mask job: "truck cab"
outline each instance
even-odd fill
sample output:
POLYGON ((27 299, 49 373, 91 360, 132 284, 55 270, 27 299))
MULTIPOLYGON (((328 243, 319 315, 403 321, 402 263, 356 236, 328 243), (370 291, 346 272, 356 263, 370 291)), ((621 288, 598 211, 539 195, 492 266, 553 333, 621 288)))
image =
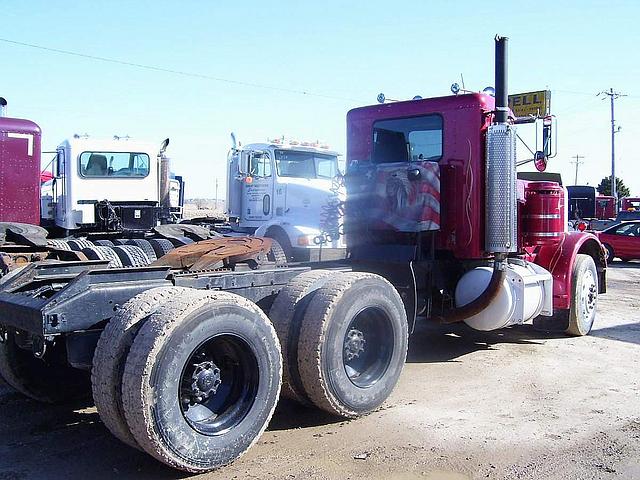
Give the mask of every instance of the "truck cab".
POLYGON ((595 214, 596 218, 602 220, 606 220, 615 218, 617 213, 616 206, 615 197, 601 195, 597 195, 596 197, 595 214))
POLYGON ((621 199, 621 211, 630 211, 635 212, 640 211, 640 197, 625 197, 621 199))
MULTIPOLYGON (((15 222, 29 224, 39 224, 39 196, 41 149, 41 129, 37 124, 29 120, 19 119, 2 116, 0 108, 0 222, 15 222)), ((4 100, 0 96, 0 106, 4 100)))
POLYGON ((515 119, 508 110, 505 89, 496 87, 496 98, 484 92, 372 105, 351 110, 347 117, 347 148, 345 228, 350 258, 356 268, 390 278, 403 297, 408 312, 447 323, 461 321, 478 330, 490 330, 531 321, 545 329, 564 331, 573 335, 588 334, 595 317, 595 300, 598 293, 604 293, 606 264, 602 244, 589 232, 566 232, 566 192, 557 182, 517 180, 515 119), (574 286, 582 276, 587 279, 583 290, 574 286))
POLYGON ((323 145, 277 139, 266 143, 255 143, 231 149, 228 159, 227 212, 239 231, 272 238, 280 243, 288 257, 300 260, 318 258, 322 249, 341 250, 344 246, 341 240, 338 210, 344 195, 338 163, 338 153, 323 145))
MULTIPOLYGON (((66 232, 79 231, 146 231, 156 226, 162 217, 161 208, 161 163, 165 158, 157 147, 149 143, 125 138, 102 139, 76 135, 58 145, 51 167, 52 178, 41 185, 41 215, 43 224, 66 232)), ((179 202, 180 196, 175 193, 177 179, 168 179, 167 199, 179 202)), ((175 212, 179 213, 179 205, 171 205, 175 212)), ((172 215, 168 211, 164 217, 172 215)))

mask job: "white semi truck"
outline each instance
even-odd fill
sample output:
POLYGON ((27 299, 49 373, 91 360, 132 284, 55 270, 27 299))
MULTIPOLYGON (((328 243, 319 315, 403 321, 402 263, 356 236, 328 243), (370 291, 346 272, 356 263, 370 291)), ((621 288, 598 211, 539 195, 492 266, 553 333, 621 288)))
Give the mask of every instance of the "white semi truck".
MULTIPOLYGON (((42 168, 41 128, 32 121, 3 116, 0 108, 0 276, 23 265, 45 259, 74 261, 87 259, 106 260, 114 267, 147 265, 176 246, 210 237, 208 230, 172 224, 181 218, 184 185, 180 177, 170 175, 170 160, 165 155, 168 139, 160 146, 121 137, 106 139, 76 135, 61 143, 55 150, 53 158, 42 168)), ((7 102, 0 98, 0 107, 7 102)))
POLYGON ((43 224, 69 233, 87 231, 147 231, 157 225, 159 220, 174 221, 181 217, 182 193, 182 182, 180 177, 170 177, 168 160, 164 154, 168 139, 159 147, 149 143, 124 137, 105 139, 75 135, 60 144, 50 165, 52 178, 41 185, 41 205, 40 211, 43 224))
POLYGON ((281 139, 270 140, 266 143, 255 143, 238 146, 232 133, 233 145, 228 156, 227 187, 227 215, 237 231, 275 239, 282 246, 287 258, 301 261, 322 259, 343 256, 345 251, 341 233, 340 216, 344 193, 338 161, 339 153, 332 151, 325 145, 281 139))

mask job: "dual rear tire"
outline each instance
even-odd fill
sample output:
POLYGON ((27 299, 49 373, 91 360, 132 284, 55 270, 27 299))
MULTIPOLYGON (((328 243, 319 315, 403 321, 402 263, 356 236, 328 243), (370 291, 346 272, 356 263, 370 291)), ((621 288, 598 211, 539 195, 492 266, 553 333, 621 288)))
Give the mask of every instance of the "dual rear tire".
POLYGON ((269 314, 282 344, 285 362, 283 394, 295 400, 313 405, 332 414, 347 418, 354 418, 368 413, 380 406, 389 396, 397 383, 405 361, 408 343, 408 322, 402 300, 393 286, 380 276, 367 273, 319 271, 302 273, 279 293, 269 314))
POLYGON ((203 472, 223 466, 238 458, 259 438, 271 418, 279 396, 283 377, 283 363, 279 341, 284 347, 286 395, 339 416, 352 418, 368 413, 381 405, 395 387, 406 357, 408 330, 404 307, 398 293, 386 280, 373 274, 311 271, 297 277, 280 292, 270 312, 273 325, 259 307, 243 297, 227 292, 208 292, 178 287, 159 287, 135 296, 116 312, 101 335, 93 361, 92 386, 95 403, 105 425, 117 438, 168 465, 188 472, 203 472))
POLYGON ((282 364, 278 339, 268 319, 255 304, 237 295, 225 292, 205 292, 175 287, 161 287, 134 297, 112 318, 99 343, 94 361, 93 388, 96 404, 105 424, 116 436, 130 445, 141 449, 167 465, 190 472, 208 471, 227 464, 239 457, 256 441, 268 424, 278 399, 282 375, 282 364))

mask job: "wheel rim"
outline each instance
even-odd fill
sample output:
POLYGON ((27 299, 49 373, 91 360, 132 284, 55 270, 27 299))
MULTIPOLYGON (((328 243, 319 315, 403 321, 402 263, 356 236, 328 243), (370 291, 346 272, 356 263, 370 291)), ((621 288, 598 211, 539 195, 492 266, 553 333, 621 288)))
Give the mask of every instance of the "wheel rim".
POLYGON ((596 309, 597 297, 597 285, 595 277, 591 270, 587 270, 584 274, 582 280, 582 285, 580 293, 580 316, 584 324, 588 324, 590 321, 596 309))
POLYGON ((252 407, 258 390, 259 372, 257 360, 253 351, 246 341, 237 336, 229 334, 223 334, 212 337, 199 346, 190 356, 182 372, 179 394, 179 399, 183 416, 193 429, 202 434, 210 436, 221 435, 238 425, 246 416, 252 407))
POLYGON ((394 333, 391 322, 386 313, 377 308, 369 307, 364 309, 355 316, 346 330, 343 341, 343 362, 346 374, 353 384, 361 388, 369 388, 379 381, 385 374, 390 362, 393 353, 394 333))
POLYGON ((605 248, 606 254, 606 258, 607 262, 609 262, 613 260, 612 249, 608 244, 605 248))

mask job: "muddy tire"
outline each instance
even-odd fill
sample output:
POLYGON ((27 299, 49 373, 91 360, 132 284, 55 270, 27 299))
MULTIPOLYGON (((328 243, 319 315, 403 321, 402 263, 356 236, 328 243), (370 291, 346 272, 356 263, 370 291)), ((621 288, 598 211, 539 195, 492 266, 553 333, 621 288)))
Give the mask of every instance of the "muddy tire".
POLYGON ((283 382, 281 395, 304 404, 310 404, 303 387, 298 366, 298 347, 302 320, 309 303, 317 290, 326 284, 335 273, 327 270, 313 270, 301 274, 292 279, 278 294, 269 311, 269 317, 277 333, 281 345, 283 360, 283 382))
POLYGON ((122 262, 120 258, 117 254, 111 247, 103 246, 95 246, 93 247, 83 248, 82 253, 90 260, 109 260, 109 268, 122 268, 123 266, 122 262))
POLYGON ((136 246, 130 245, 118 245, 111 248, 119 257, 124 267, 140 267, 147 266, 150 262, 148 258, 142 249, 136 246))
POLYGON ((64 240, 54 239, 49 239, 51 240, 47 240, 48 245, 52 248, 59 250, 64 250, 68 251, 72 250, 68 243, 64 240))
POLYGON ((175 247, 169 240, 165 239, 151 239, 148 240, 154 251, 158 259, 165 255, 175 247))
POLYGON ((275 241, 280 247, 284 256, 285 263, 293 260, 293 248, 289 239, 283 230, 276 228, 278 229, 268 231, 264 236, 275 241))
POLYGON ((285 265, 288 263, 287 256, 283 248, 277 240, 271 238, 271 247, 267 255, 267 259, 271 262, 275 263, 277 265, 285 265))
POLYGON ((142 239, 132 239, 127 242, 127 245, 133 245, 139 247, 145 254, 149 260, 149 262, 152 262, 158 259, 157 258, 155 251, 151 245, 148 240, 142 239))
POLYGON ((29 351, 18 347, 15 341, 15 333, 9 330, 5 341, 0 343, 0 376, 15 390, 36 401, 53 404, 69 402, 87 397, 90 391, 90 384, 88 376, 85 372, 63 365, 51 364, 37 358, 29 351))
POLYGON ((199 294, 176 298, 160 306, 146 321, 135 338, 126 362, 123 378, 123 406, 130 432, 143 450, 167 465, 189 472, 203 472, 228 464, 245 452, 259 437, 267 426, 277 402, 282 375, 282 366, 279 343, 275 332, 268 319, 256 305, 237 295, 226 292, 198 292, 199 294))
POLYGON ((114 245, 114 243, 110 240, 106 239, 103 239, 99 240, 94 240, 93 243, 97 246, 109 247, 113 247, 114 245))
POLYGON ((567 312, 568 318, 568 326, 566 333, 572 336, 583 336, 588 334, 591 330, 596 316, 596 312, 598 291, 598 276, 595 262, 591 256, 583 254, 577 254, 572 270, 571 281, 572 291, 570 308, 567 312))
POLYGON ((85 248, 89 248, 95 246, 91 241, 84 239, 75 239, 71 240, 68 240, 67 243, 72 251, 80 251, 85 248))
POLYGON ((103 422, 113 435, 123 442, 135 448, 139 448, 127 425, 122 404, 122 379, 125 362, 132 344, 137 333, 147 317, 161 305, 178 295, 188 294, 191 290, 178 287, 159 287, 147 291, 135 296, 124 304, 109 321, 101 335, 94 354, 91 378, 93 398, 99 414, 103 422))
POLYGON ((352 418, 367 414, 382 404, 392 392, 400 376, 406 357, 408 341, 408 323, 403 303, 397 291, 388 281, 378 275, 354 272, 338 274, 316 292, 305 311, 301 327, 298 349, 298 365, 301 379, 306 395, 315 406, 335 415, 352 418))

